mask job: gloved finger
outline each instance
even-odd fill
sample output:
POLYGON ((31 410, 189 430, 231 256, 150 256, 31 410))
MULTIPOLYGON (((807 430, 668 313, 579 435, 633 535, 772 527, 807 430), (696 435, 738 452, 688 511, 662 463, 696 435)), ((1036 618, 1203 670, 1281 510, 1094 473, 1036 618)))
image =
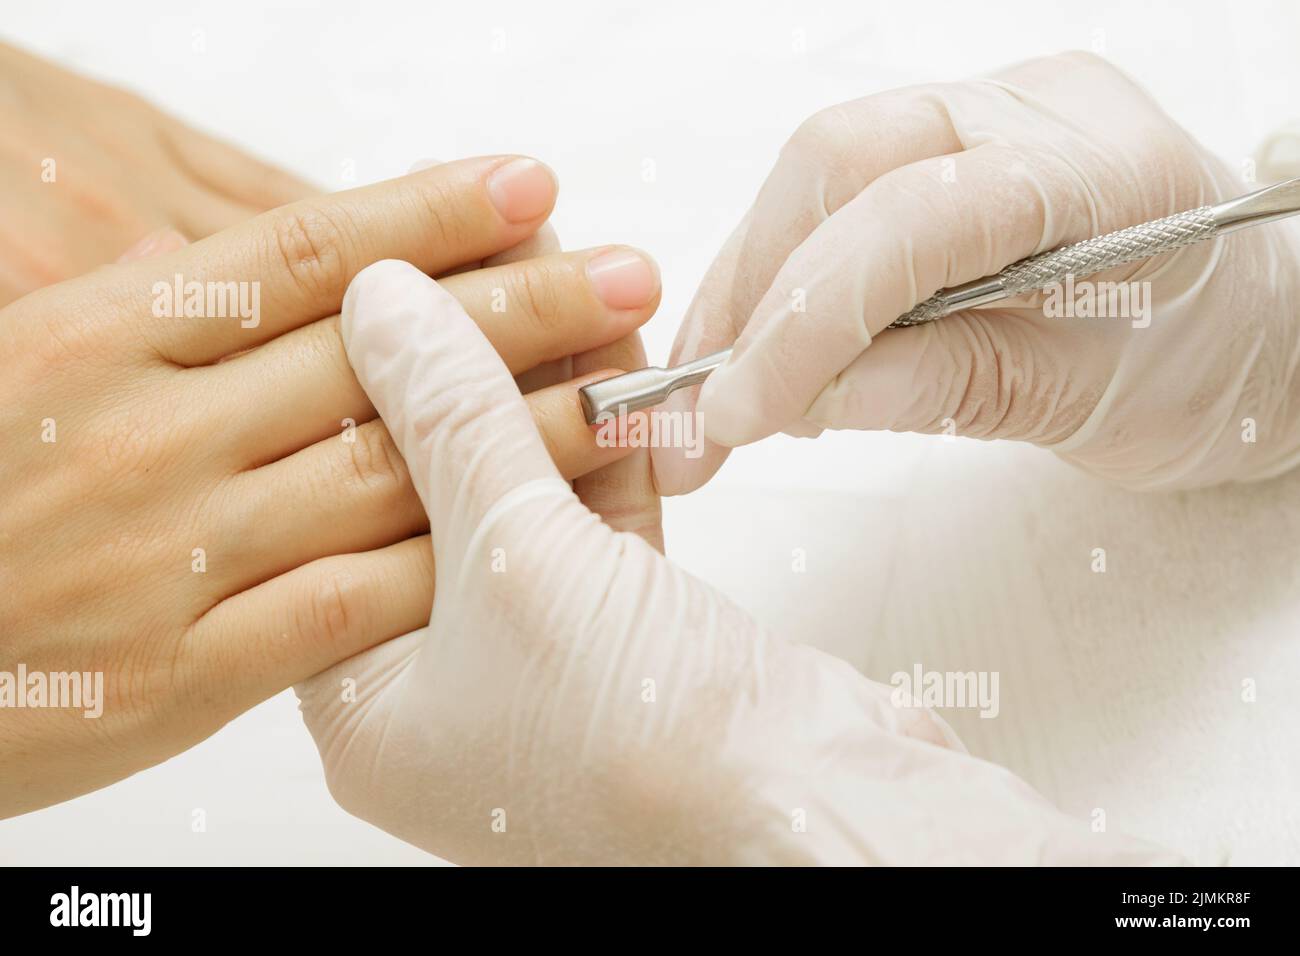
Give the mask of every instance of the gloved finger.
POLYGON ((531 482, 549 481, 570 498, 572 494, 549 457, 528 409, 505 364, 455 298, 411 264, 388 259, 365 268, 353 280, 344 299, 341 329, 346 352, 360 383, 388 427, 407 464, 415 488, 428 512, 434 547, 440 563, 453 562, 491 508, 509 492, 531 482))
POLYGON ((169 227, 164 227, 148 233, 122 253, 116 261, 120 263, 142 260, 176 251, 189 244, 189 240, 177 230, 169 227))
POLYGON ((941 288, 985 276, 1018 259, 1088 232, 1094 209, 1069 166, 1053 157, 1021 154, 1009 147, 991 143, 952 156, 918 162, 884 175, 829 218, 788 259, 739 338, 730 359, 705 382, 699 399, 707 435, 717 442, 733 446, 758 440, 801 419, 818 394, 902 313, 941 288))
MULTIPOLYGON (((747 215, 724 245, 695 295, 676 337, 669 364, 673 365, 726 348, 734 341, 739 327, 729 321, 730 291, 734 284, 740 248, 750 221, 747 215)), ((704 484, 721 466, 729 453, 729 449, 706 439, 699 457, 691 459, 682 448, 658 447, 651 450, 653 480, 658 494, 666 496, 689 493, 704 484)), ((698 429, 700 424, 697 408, 700 386, 676 390, 660 408, 671 420, 692 421, 698 429)))
POLYGON ((222 141, 176 122, 169 122, 162 125, 161 134, 193 178, 216 193, 259 212, 321 194, 318 188, 276 167, 257 159, 222 141))
MULTIPOLYGON (((638 447, 621 460, 575 479, 573 486, 578 499, 613 529, 637 534, 662 553, 664 549, 661 502, 651 474, 650 448, 638 447)), ((639 334, 635 333, 616 342, 573 356, 574 371, 579 374, 611 367, 634 369, 646 366, 646 356, 639 334)), ((611 434, 624 445, 636 433, 631 429, 611 429, 597 432, 598 444, 605 444, 604 438, 611 434)))
POLYGON ((954 128, 939 86, 918 86, 885 92, 831 107, 817 113, 801 124, 784 148, 755 202, 738 256, 742 265, 731 290, 731 318, 738 331, 742 329, 790 254, 828 218, 885 173, 919 161, 961 152, 964 145, 954 128))
MULTIPOLYGON (((744 220, 731 236, 703 280, 679 330, 669 361, 674 365, 732 346, 790 253, 825 220, 877 178, 894 169, 919 160, 959 151, 963 147, 936 86, 921 86, 881 93, 819 111, 803 123, 787 143, 744 220)), ((701 456, 688 458, 682 449, 657 449, 652 453, 656 486, 663 495, 685 494, 702 485, 720 468, 727 455, 725 447, 706 440, 701 456)), ((676 415, 689 415, 696 409, 700 388, 675 392, 663 409, 676 415)))
POLYGON ((1014 439, 1048 445, 1066 439, 1083 424, 1100 397, 1100 389, 1091 391, 1091 401, 1081 400, 1062 385, 1068 374, 1062 367, 1062 357, 1077 353, 1069 338, 1076 333, 1067 328, 1049 329, 1022 311, 999 309, 979 309, 958 313, 922 326, 893 330, 880 336, 823 390, 806 413, 806 421, 823 428, 902 431, 992 439, 1014 439))

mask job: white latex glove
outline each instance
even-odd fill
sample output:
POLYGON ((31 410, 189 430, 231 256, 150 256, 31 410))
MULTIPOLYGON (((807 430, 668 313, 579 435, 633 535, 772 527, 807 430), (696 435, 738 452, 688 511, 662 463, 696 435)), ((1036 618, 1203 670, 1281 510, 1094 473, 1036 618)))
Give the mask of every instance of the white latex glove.
MULTIPOLYGON (((1266 477, 1292 467, 1300 456, 1300 224, 1294 220, 1262 226, 1089 278, 1093 281, 1150 281, 1151 326, 1137 329, 1128 318, 1046 318, 1042 296, 1010 300, 909 329, 882 331, 899 315, 937 290, 984 276, 1033 253, 1244 193, 1250 189, 1173 122, 1139 87, 1100 58, 1074 53, 1017 65, 983 80, 896 90, 831 108, 805 122, 788 143, 749 213, 706 275, 670 357, 676 364, 736 343, 732 358, 702 386, 674 397, 674 410, 690 409, 698 396, 706 436, 725 447, 751 442, 782 429, 805 436, 826 428, 884 429, 1023 440, 1050 448, 1087 471, 1133 487, 1183 487, 1266 477)), ((693 462, 678 449, 655 449, 656 483, 665 494, 700 486, 720 465, 727 451, 715 443, 693 462)))
POLYGON ((1006 770, 966 755, 944 723, 925 710, 894 707, 889 690, 817 650, 775 639, 710 587, 679 570, 640 537, 611 529, 579 502, 556 471, 506 368, 457 301, 412 266, 387 260, 367 268, 352 282, 342 310, 342 333, 353 367, 401 449, 429 515, 438 580, 430 627, 372 649, 299 687, 305 719, 320 749, 331 792, 352 813, 444 858, 463 863, 1165 862, 1173 857, 1124 838, 1092 833, 1088 822, 1066 817, 1006 770))

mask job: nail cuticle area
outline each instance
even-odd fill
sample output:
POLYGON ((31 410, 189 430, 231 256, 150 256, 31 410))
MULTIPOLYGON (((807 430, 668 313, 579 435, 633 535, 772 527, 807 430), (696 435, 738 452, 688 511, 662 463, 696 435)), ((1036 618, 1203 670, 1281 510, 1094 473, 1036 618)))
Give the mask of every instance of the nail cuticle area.
POLYGON ((597 297, 609 308, 615 310, 638 309, 649 303, 660 290, 660 278, 657 266, 649 257, 635 250, 624 248, 616 248, 599 253, 588 260, 586 267, 587 277, 597 297))
POLYGON ((529 222, 547 214, 553 205, 558 191, 558 182, 553 172, 544 164, 529 158, 519 158, 505 163, 491 172, 487 180, 486 187, 491 202, 503 219, 513 224, 529 222))

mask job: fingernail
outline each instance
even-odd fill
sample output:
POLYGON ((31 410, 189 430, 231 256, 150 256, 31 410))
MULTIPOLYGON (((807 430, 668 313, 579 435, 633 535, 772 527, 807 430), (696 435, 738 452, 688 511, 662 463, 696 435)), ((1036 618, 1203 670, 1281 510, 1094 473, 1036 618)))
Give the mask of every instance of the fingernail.
POLYGON ((716 444, 728 447, 736 447, 753 441, 751 422, 754 412, 752 404, 743 400, 738 394, 739 390, 731 379, 735 376, 725 365, 710 375, 701 388, 697 408, 706 437, 716 444))
POLYGON ((557 187, 555 177, 546 166, 532 159, 517 159, 495 170, 487 181, 487 188, 492 202, 503 218, 512 223, 526 222, 543 215, 549 210, 553 202, 557 187))
POLYGON ((589 260, 586 266, 588 277, 597 295, 609 308, 621 310, 641 307, 651 299, 660 287, 657 267, 643 255, 629 249, 618 249, 602 253, 589 260))

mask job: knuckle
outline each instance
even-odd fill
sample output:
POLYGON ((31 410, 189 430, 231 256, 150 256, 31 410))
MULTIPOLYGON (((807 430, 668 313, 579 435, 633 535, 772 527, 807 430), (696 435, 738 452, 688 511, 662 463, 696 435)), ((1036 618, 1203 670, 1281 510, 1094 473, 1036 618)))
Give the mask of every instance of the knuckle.
POLYGON ((953 373, 946 377, 952 386, 945 406, 951 409, 949 416, 959 434, 976 438, 994 438, 1013 437, 1006 428, 1013 401, 1021 386, 1022 366, 1009 354, 1005 339, 988 327, 982 317, 972 317, 959 339, 945 334, 946 361, 953 373))
POLYGON ((373 422, 356 428, 354 441, 345 443, 347 449, 346 466, 348 479, 362 487, 377 490, 398 488, 406 483, 406 466, 387 429, 373 422))
POLYGON ((355 578, 344 570, 324 570, 310 580, 300 601, 296 603, 297 610, 294 625, 299 633, 323 640, 335 646, 347 646, 361 622, 365 620, 364 595, 355 578))
POLYGON ((286 273, 300 293, 311 300, 341 301, 344 290, 345 264, 351 241, 350 232, 339 216, 327 214, 322 208, 306 206, 291 206, 275 213, 272 221, 270 258, 272 266, 286 273))
POLYGON ((548 270, 530 266, 511 270, 511 299, 519 303, 525 314, 544 329, 552 329, 559 323, 561 296, 557 287, 556 277, 548 270))
POLYGON ((126 478, 158 472, 166 468, 172 457, 172 444, 171 431, 151 416, 141 416, 125 412, 98 423, 94 432, 94 437, 85 450, 89 459, 86 470, 99 476, 102 481, 115 484, 126 478))
POLYGON ((818 111, 803 121, 790 138, 787 148, 801 158, 821 166, 834 167, 842 165, 851 153, 856 136, 854 125, 844 105, 836 105, 818 111))
POLYGON ((463 207, 448 185, 433 177, 409 183, 403 195, 424 227, 436 234, 439 243, 444 250, 460 254, 450 257, 456 261, 469 261, 475 258, 474 250, 469 249, 471 237, 469 225, 459 211, 463 207))

